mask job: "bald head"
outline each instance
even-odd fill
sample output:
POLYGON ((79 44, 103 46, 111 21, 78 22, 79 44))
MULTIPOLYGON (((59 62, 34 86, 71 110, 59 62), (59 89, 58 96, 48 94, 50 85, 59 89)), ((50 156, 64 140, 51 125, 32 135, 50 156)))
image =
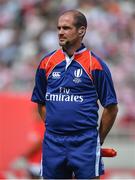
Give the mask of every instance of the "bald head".
POLYGON ((87 28, 87 22, 86 18, 84 14, 77 10, 70 10, 63 12, 60 16, 60 17, 64 15, 68 15, 68 14, 73 16, 74 20, 74 26, 77 28, 79 28, 83 26, 86 28, 87 28))

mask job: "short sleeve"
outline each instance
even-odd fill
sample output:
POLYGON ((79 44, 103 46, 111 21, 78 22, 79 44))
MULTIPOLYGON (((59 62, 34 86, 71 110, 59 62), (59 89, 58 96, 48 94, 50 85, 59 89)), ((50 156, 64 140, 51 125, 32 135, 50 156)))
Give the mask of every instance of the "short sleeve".
POLYGON ((92 70, 93 81, 97 92, 98 98, 99 99, 101 104, 103 107, 107 107, 107 106, 112 104, 116 104, 118 103, 117 100, 116 93, 115 91, 113 82, 112 77, 110 71, 108 67, 103 60, 99 59, 98 60, 102 68, 100 69, 96 69, 92 70))
POLYGON ((31 100, 36 103, 43 104, 45 104, 45 100, 46 88, 46 84, 47 84, 46 82, 45 69, 39 67, 41 66, 39 66, 36 73, 35 80, 35 84, 32 95, 31 100))

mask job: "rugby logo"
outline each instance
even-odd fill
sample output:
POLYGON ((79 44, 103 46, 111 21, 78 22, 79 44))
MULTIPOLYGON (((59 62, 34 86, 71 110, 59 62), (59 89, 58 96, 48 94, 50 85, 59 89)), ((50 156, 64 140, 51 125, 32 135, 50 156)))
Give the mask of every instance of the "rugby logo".
POLYGON ((75 79, 74 77, 73 82, 78 83, 82 82, 81 81, 80 77, 82 76, 83 70, 82 69, 78 69, 74 71, 74 73, 75 79))
POLYGON ((81 77, 81 76, 83 72, 83 70, 82 69, 78 69, 74 71, 74 76, 78 78, 81 77))
POLYGON ((52 74, 52 78, 55 79, 59 79, 61 76, 61 72, 53 72, 52 74))

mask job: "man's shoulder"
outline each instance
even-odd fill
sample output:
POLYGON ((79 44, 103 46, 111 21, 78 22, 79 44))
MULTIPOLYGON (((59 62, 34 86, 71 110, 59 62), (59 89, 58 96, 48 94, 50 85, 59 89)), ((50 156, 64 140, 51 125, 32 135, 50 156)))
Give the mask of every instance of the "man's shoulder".
POLYGON ((48 67, 50 67, 48 68, 53 67, 60 62, 63 61, 64 57, 64 55, 61 49, 56 49, 58 50, 55 50, 49 53, 44 55, 41 60, 40 63, 39 67, 42 68, 43 68, 47 69, 48 67))
POLYGON ((93 60, 97 60, 100 64, 103 60, 104 61, 100 56, 95 53, 96 52, 91 51, 91 55, 93 60))
POLYGON ((47 53, 42 53, 42 57, 40 58, 40 62, 39 67, 43 67, 41 68, 45 67, 48 61, 57 51, 58 50, 54 50, 54 51, 47 53))
POLYGON ((55 51, 52 51, 48 53, 43 53, 42 58, 41 56, 41 61, 45 60, 54 54, 57 50, 53 50, 55 51))
POLYGON ((104 69, 108 68, 107 62, 102 58, 95 53, 96 52, 91 51, 91 55, 92 63, 94 67, 92 68, 97 69, 101 69, 99 70, 106 68, 104 69))

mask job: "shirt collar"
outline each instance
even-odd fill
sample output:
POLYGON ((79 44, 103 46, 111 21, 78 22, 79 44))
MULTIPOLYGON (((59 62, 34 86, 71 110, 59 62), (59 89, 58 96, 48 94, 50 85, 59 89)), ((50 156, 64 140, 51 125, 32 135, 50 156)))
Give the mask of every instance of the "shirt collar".
POLYGON ((77 49, 75 53, 78 53, 83 50, 86 49, 85 45, 82 43, 80 47, 80 48, 77 49))
MULTIPOLYGON (((81 48, 79 48, 75 51, 74 55, 77 54, 79 54, 85 51, 86 49, 85 45, 82 43, 80 47, 81 48)), ((66 53, 63 49, 61 50, 65 53, 66 53)))

